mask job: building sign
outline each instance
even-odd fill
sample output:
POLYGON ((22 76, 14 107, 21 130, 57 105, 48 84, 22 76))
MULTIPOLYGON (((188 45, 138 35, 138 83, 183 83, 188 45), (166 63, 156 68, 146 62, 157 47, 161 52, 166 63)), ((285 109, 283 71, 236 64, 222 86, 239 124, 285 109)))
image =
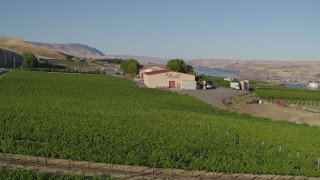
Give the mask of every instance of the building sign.
POLYGON ((181 74, 175 74, 175 75, 172 73, 166 73, 166 78, 169 78, 176 79, 180 78, 181 74))

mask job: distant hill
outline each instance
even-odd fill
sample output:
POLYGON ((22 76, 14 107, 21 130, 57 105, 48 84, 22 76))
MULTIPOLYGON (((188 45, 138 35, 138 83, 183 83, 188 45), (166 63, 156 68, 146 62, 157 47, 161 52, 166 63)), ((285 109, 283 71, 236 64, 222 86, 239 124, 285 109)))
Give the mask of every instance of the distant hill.
POLYGON ((66 44, 47 43, 37 42, 28 42, 30 43, 39 46, 44 47, 53 48, 61 52, 68 54, 70 54, 76 57, 83 58, 91 58, 95 59, 97 58, 101 58, 105 55, 100 51, 95 48, 85 45, 76 43, 66 44))
POLYGON ((316 81, 320 79, 320 75, 319 71, 320 67, 320 61, 292 61, 270 60, 264 60, 266 61, 258 60, 236 60, 206 59, 199 59, 195 60, 191 60, 186 62, 196 68, 214 68, 223 70, 229 72, 233 72, 243 77, 251 79, 264 80, 276 80, 286 82, 294 82, 304 84, 309 81, 316 81))
POLYGON ((140 64, 146 64, 150 63, 159 64, 165 64, 167 63, 169 59, 163 58, 154 57, 142 56, 126 55, 107 55, 104 57, 108 58, 112 58, 125 59, 134 59, 138 60, 140 64))
POLYGON ((154 63, 159 64, 167 64, 168 59, 163 58, 142 56, 126 55, 106 55, 100 51, 93 47, 81 44, 76 43, 66 44, 48 43, 38 42, 24 41, 12 38, 4 37, 0 37, 0 49, 10 51, 21 55, 22 53, 27 51, 35 54, 38 58, 47 59, 70 59, 74 57, 78 58, 89 59, 103 59, 108 58, 113 59, 111 58, 126 59, 136 59, 142 64, 154 63))
POLYGON ((73 57, 69 55, 69 54, 61 52, 56 49, 48 47, 37 46, 37 45, 23 41, 17 39, 5 37, 0 36, 0 49, 6 50, 21 55, 25 52, 30 52, 34 54, 39 58, 46 59, 69 59, 73 57))

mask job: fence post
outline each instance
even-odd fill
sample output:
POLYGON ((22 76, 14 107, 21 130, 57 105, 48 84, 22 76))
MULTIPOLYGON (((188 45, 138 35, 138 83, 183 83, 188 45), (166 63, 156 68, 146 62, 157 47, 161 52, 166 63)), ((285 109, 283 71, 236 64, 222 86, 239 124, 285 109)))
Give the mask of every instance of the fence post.
POLYGON ((154 165, 152 169, 153 173, 153 179, 154 177, 154 165))
POLYGON ((318 158, 318 170, 320 170, 320 158, 318 158))

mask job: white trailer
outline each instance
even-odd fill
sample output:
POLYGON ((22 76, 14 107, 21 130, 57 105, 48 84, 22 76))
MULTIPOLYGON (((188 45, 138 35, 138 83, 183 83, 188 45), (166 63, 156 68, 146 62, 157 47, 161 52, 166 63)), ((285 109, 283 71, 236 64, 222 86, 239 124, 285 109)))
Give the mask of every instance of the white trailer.
POLYGON ((240 90, 240 86, 238 82, 230 82, 230 87, 237 90, 240 90))
POLYGON ((183 80, 181 81, 180 82, 180 89, 191 90, 196 90, 196 81, 188 80, 183 80))

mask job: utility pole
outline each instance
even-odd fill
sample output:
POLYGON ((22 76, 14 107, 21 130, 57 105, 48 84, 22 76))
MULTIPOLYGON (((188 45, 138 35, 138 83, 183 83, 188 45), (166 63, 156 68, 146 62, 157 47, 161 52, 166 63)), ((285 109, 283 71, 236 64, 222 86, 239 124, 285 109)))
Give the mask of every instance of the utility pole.
POLYGON ((15 70, 16 68, 16 61, 15 60, 16 60, 14 56, 14 68, 15 70))
POLYGON ((3 65, 6 65, 6 51, 4 51, 5 53, 5 64, 3 65))

